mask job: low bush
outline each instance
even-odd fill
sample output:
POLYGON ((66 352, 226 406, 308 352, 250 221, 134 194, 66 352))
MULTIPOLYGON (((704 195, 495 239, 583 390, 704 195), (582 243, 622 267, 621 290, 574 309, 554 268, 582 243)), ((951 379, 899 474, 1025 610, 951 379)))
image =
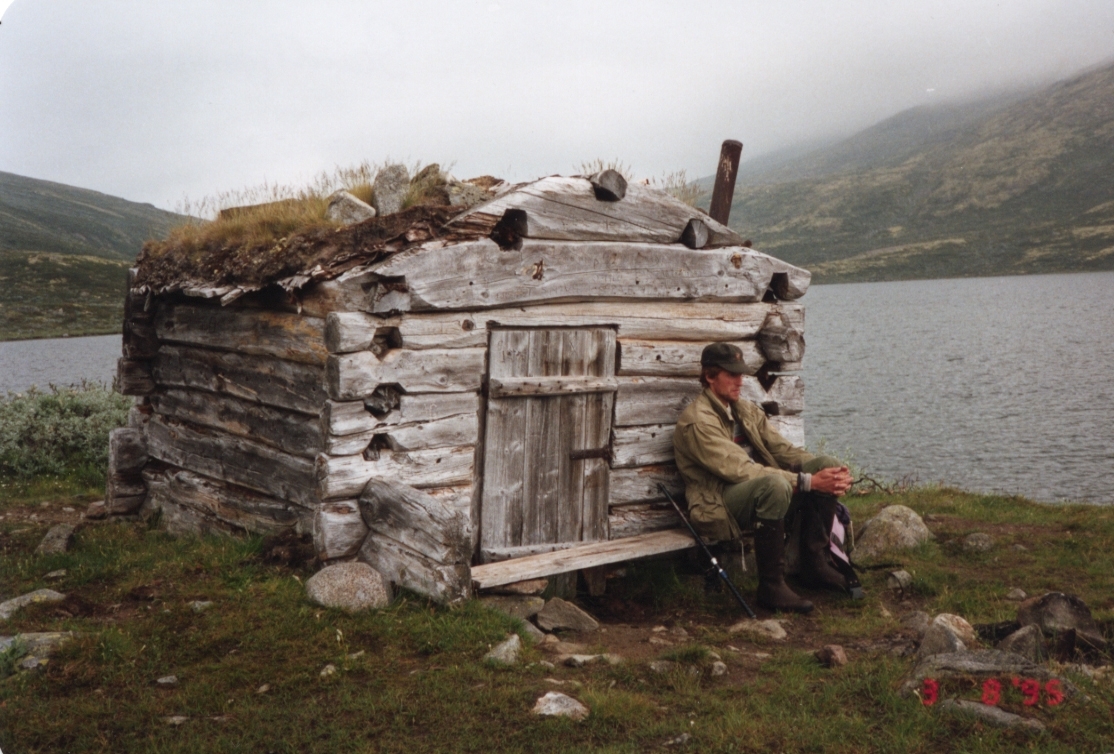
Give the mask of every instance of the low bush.
POLYGON ((66 388, 51 387, 49 391, 32 390, 0 399, 0 479, 22 481, 43 477, 75 478, 89 486, 103 484, 108 462, 108 435, 111 430, 124 425, 132 400, 100 385, 84 384, 78 387, 66 388))

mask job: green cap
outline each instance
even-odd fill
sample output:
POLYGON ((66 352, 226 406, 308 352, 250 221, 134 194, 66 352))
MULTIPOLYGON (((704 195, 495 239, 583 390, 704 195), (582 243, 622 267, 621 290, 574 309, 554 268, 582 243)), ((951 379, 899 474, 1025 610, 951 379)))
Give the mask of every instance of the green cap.
POLYGON ((703 349, 700 362, 702 367, 718 367, 734 374, 743 374, 748 370, 744 361, 742 351, 737 347, 728 343, 713 343, 703 349))

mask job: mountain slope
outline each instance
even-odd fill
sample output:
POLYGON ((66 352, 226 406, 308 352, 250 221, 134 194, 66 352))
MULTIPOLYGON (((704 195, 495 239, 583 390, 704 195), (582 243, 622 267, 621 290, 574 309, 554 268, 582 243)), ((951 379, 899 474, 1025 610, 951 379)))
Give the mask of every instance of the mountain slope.
POLYGON ((0 340, 119 332, 122 315, 122 304, 127 268, 148 238, 165 236, 170 227, 185 219, 147 204, 141 204, 89 190, 0 172, 0 340))
POLYGON ((780 165, 767 165, 759 174, 741 176, 732 210, 731 225, 755 241, 756 247, 813 270, 818 281, 895 279, 1103 269, 1114 269, 1114 64, 1023 96, 945 108, 919 108, 901 113, 845 141, 780 165))

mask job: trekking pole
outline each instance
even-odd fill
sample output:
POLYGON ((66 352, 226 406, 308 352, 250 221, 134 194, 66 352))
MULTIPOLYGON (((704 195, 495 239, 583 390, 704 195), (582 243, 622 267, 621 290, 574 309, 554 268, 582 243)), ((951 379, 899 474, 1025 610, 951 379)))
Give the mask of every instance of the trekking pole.
POLYGON ((757 619, 756 615, 743 598, 718 561, 688 519, 664 484, 658 482, 658 487, 665 495, 689 530, 694 539, 701 547, 720 577, 724 581, 739 604, 751 619, 757 619))

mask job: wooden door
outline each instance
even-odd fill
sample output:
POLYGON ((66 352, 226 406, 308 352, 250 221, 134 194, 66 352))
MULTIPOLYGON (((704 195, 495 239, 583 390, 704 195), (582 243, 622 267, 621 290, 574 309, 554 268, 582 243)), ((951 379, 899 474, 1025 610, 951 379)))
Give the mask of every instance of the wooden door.
POLYGON ((581 542, 608 539, 607 517, 611 419, 617 382, 615 376, 615 330, 601 329, 494 329, 491 333, 480 540, 481 558, 486 562, 548 551, 581 542))

